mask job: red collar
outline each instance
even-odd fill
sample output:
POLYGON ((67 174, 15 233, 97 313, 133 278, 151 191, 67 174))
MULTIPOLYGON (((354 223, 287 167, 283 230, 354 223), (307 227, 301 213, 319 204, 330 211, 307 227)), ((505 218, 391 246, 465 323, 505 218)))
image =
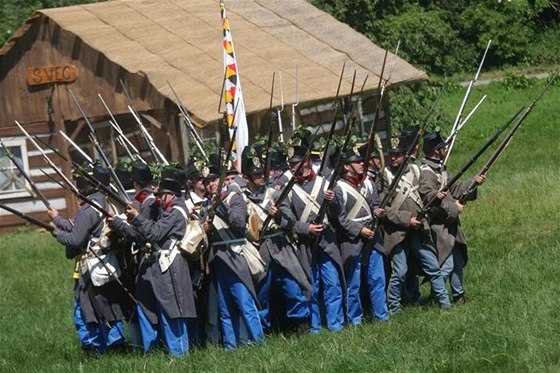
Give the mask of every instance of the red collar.
POLYGON ((138 192, 137 192, 134 197, 136 201, 137 200, 141 205, 151 194, 152 196, 152 193, 147 191, 148 190, 142 190, 138 192))
POLYGON ((357 176, 350 175, 347 173, 344 177, 345 180, 352 185, 356 187, 360 186, 365 181, 366 175, 362 175, 359 179, 357 176))
POLYGON ((303 183, 307 181, 311 181, 314 178, 315 174, 313 170, 313 169, 308 170, 310 171, 308 175, 307 176, 299 175, 298 174, 297 179, 299 183, 303 183))

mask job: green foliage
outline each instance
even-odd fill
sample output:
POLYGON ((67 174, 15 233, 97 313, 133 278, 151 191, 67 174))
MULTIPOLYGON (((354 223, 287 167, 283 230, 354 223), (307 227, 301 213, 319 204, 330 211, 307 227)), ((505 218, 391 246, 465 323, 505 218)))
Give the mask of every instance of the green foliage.
POLYGON ((0 46, 4 44, 19 27, 21 27, 25 19, 32 14, 34 10, 81 4, 91 3, 104 1, 106 0, 3 0, 0 4, 0 46))
POLYGON ((439 9, 425 9, 415 4, 409 4, 403 8, 401 13, 387 17, 378 22, 378 28, 374 40, 384 47, 392 51, 398 40, 402 40, 401 57, 431 72, 441 75, 460 71, 473 62, 474 49, 466 47, 458 36, 457 30, 445 20, 445 12, 439 9))
MULTIPOLYGON (((422 125, 430 109, 442 91, 442 86, 437 83, 422 82, 409 85, 400 86, 395 89, 390 91, 390 99, 391 121, 392 132, 396 133, 406 127, 418 125, 422 125)), ((428 124, 427 129, 430 130, 438 126, 443 126, 453 120, 448 114, 444 113, 440 105, 436 105, 433 112, 428 118, 428 124)), ((448 91, 446 88, 444 95, 454 92, 458 89, 455 85, 449 84, 452 88, 448 91)))
POLYGON ((365 35, 377 44, 389 50, 393 50, 398 40, 402 40, 401 56, 415 65, 440 76, 448 76, 463 72, 474 73, 488 40, 493 39, 485 64, 485 69, 498 68, 510 65, 523 66, 530 64, 556 64, 560 61, 559 12, 554 8, 554 4, 546 0, 525 1, 519 0, 483 0, 474 2, 465 0, 454 1, 434 0, 399 0, 395 1, 381 0, 312 0, 313 4, 321 8, 365 35))
POLYGON ((505 78, 501 81, 501 84, 509 91, 513 89, 524 89, 529 87, 530 83, 529 79, 527 78, 523 75, 507 74, 505 78))

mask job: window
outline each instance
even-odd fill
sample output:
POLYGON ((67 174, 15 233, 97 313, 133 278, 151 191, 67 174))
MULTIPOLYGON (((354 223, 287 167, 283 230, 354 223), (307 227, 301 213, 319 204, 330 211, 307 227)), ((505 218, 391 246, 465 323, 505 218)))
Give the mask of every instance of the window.
MULTIPOLYGON (((27 181, 18 169, 9 158, 4 148, 0 146, 0 199, 20 197, 29 196, 27 181)), ((26 144, 24 139, 2 139, 5 145, 15 160, 25 171, 29 176, 29 168, 26 144)))

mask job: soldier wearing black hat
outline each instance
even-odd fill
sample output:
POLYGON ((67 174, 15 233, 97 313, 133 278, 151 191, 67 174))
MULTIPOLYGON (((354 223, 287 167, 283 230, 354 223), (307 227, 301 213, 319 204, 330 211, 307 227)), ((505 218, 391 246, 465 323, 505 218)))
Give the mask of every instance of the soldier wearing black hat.
MULTIPOLYGON (((76 265, 74 293, 74 321, 82 349, 87 353, 104 354, 107 350, 122 347, 126 344, 123 323, 126 298, 122 288, 108 276, 102 281, 95 278, 88 265, 88 260, 98 260, 93 251, 99 256, 104 256, 107 260, 110 246, 101 248, 98 244, 104 232, 105 225, 102 215, 88 203, 82 201, 75 217, 72 221, 61 217, 56 209, 50 208, 48 213, 56 227, 53 233, 59 243, 65 245, 67 259, 76 259, 76 265)), ((106 197, 95 189, 82 177, 77 177, 76 184, 80 192, 105 209, 109 209, 106 197)), ((108 170, 99 165, 86 171, 107 187, 110 179, 108 170)), ((117 272, 115 266, 112 271, 117 272)))
POLYGON ((300 173, 296 175, 297 181, 288 199, 290 208, 286 213, 289 219, 294 221, 294 231, 297 235, 301 261, 307 275, 312 280, 313 292, 310 303, 311 319, 311 333, 319 333, 322 327, 321 316, 322 307, 326 312, 326 318, 328 329, 339 332, 343 328, 344 318, 342 303, 343 295, 341 283, 342 269, 342 262, 333 227, 329 223, 326 218, 321 222, 315 222, 320 206, 325 198, 328 202, 329 215, 336 215, 338 207, 335 200, 334 191, 326 189, 326 180, 320 176, 316 176, 310 162, 306 158, 308 148, 304 146, 294 146, 288 150, 288 160, 292 173, 296 172, 301 162, 305 162, 300 169, 300 173), (321 298, 325 304, 323 308, 319 303, 321 298))
MULTIPOLYGON (((141 163, 136 163, 132 165, 129 177, 135 191, 133 198, 135 205, 138 209, 141 216, 152 221, 156 221, 160 215, 161 211, 152 190, 151 184, 153 180, 152 174, 148 165, 141 163)), ((128 250, 133 258, 130 262, 137 263, 131 274, 136 281, 138 265, 141 261, 143 253, 149 248, 145 247, 147 239, 144 235, 121 218, 114 216, 108 219, 111 230, 120 234, 125 237, 131 242, 131 246, 128 250)), ((135 312, 132 318, 128 321, 129 333, 133 344, 138 345, 142 344, 138 320, 135 312)))
MULTIPOLYGON (((264 166, 261 161, 262 157, 258 150, 247 146, 242 153, 242 170, 247 182, 247 188, 243 191, 249 212, 248 238, 260 245, 259 251, 267 269, 266 273, 258 280, 257 293, 260 306, 259 314, 262 326, 266 330, 270 329, 272 324, 270 295, 272 286, 276 284, 281 290, 285 298, 287 319, 301 332, 309 330, 309 311, 308 300, 311 295, 311 286, 296 254, 296 250, 289 237, 293 228, 293 223, 284 216, 274 204, 273 197, 276 189, 265 187, 264 166), (275 217, 274 222, 265 232, 261 232, 263 222, 267 217, 267 211, 275 217)), ((280 207, 284 210, 288 208, 285 203, 280 207)))
POLYGON ((162 339, 169 353, 174 356, 180 356, 186 354, 189 349, 189 339, 187 329, 187 318, 197 318, 192 285, 187 261, 180 251, 176 244, 186 232, 186 207, 182 194, 182 187, 184 181, 177 178, 179 172, 167 171, 161 181, 156 196, 159 197, 162 213, 157 221, 150 220, 140 214, 132 204, 127 205, 126 213, 132 227, 136 230, 152 244, 144 252, 139 267, 136 285, 136 296, 139 302, 137 308, 143 347, 146 352, 152 350, 157 344, 159 339, 162 339))
MULTIPOLYGON (((450 307, 450 302, 444 283, 437 257, 433 251, 425 247, 423 243, 427 238, 422 227, 422 222, 416 218, 423 205, 418 190, 420 171, 419 167, 411 161, 399 182, 395 194, 387 208, 386 218, 383 225, 385 233, 384 240, 384 247, 387 255, 391 260, 392 270, 388 288, 389 307, 392 313, 397 313, 401 311, 403 301, 408 293, 412 297, 411 302, 416 303, 418 295, 418 282, 414 271, 409 271, 408 265, 412 261, 412 257, 416 259, 422 272, 427 276, 432 286, 432 293, 442 308, 446 309, 450 307)), ((415 137, 405 134, 393 141, 393 148, 389 151, 391 160, 386 173, 390 184, 395 174, 405 159, 405 155, 415 137)))
MULTIPOLYGON (((423 148, 425 155, 422 163, 419 181, 419 193, 423 201, 429 201, 436 197, 438 201, 431 210, 425 225, 432 232, 427 245, 438 255, 439 262, 442 266, 442 274, 445 280, 451 275, 451 287, 454 302, 465 302, 463 283, 463 268, 467 261, 467 244, 460 223, 459 216, 462 212, 464 207, 458 200, 469 185, 471 180, 455 183, 449 191, 440 191, 452 177, 443 164, 446 154, 447 145, 438 131, 425 134, 423 148)), ((474 178, 478 186, 484 181, 484 176, 478 176, 474 178)), ((472 199, 477 198, 473 194, 472 199)))
POLYGON ((347 286, 346 309, 348 321, 352 326, 361 324, 363 313, 360 296, 362 261, 362 255, 367 256, 367 272, 365 276, 375 318, 380 321, 388 320, 388 314, 385 291, 385 277, 382 253, 380 253, 381 241, 380 235, 370 229, 369 225, 373 218, 373 213, 382 218, 384 211, 379 208, 380 199, 375 188, 363 189, 363 185, 366 180, 364 159, 357 148, 350 148, 345 153, 342 177, 334 188, 335 198, 340 207, 338 216, 335 220, 336 233, 341 252, 347 286))
MULTIPOLYGON (((240 336, 241 328, 240 322, 244 323, 247 331, 247 339, 256 343, 265 340, 257 309, 257 298, 250 267, 245 256, 251 248, 246 238, 247 206, 239 188, 236 184, 232 184, 224 191, 219 189, 219 164, 209 166, 205 183, 207 191, 213 200, 214 216, 211 221, 212 225, 209 232, 210 246, 208 261, 216 288, 223 343, 226 350, 235 349, 242 340, 240 336)), ((252 248, 250 252, 254 253, 257 249, 252 248)))

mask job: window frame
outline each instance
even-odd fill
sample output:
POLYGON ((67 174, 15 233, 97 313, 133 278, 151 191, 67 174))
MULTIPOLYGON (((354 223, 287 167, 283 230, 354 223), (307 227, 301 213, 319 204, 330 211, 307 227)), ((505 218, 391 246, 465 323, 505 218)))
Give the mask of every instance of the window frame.
MULTIPOLYGON (((29 159, 29 152, 28 154, 26 139, 24 138, 4 138, 2 140, 7 148, 19 146, 21 153, 21 158, 24 171, 30 176, 29 159)), ((11 199, 16 198, 27 197, 31 197, 29 190, 30 186, 27 180, 22 176, 22 180, 24 184, 20 189, 8 190, 0 190, 0 200, 11 199)), ((6 156, 4 157, 10 162, 7 168, 0 166, 0 172, 6 169, 17 170, 17 168, 11 160, 6 156)), ((4 150, 1 147, 0 150, 4 150)))

